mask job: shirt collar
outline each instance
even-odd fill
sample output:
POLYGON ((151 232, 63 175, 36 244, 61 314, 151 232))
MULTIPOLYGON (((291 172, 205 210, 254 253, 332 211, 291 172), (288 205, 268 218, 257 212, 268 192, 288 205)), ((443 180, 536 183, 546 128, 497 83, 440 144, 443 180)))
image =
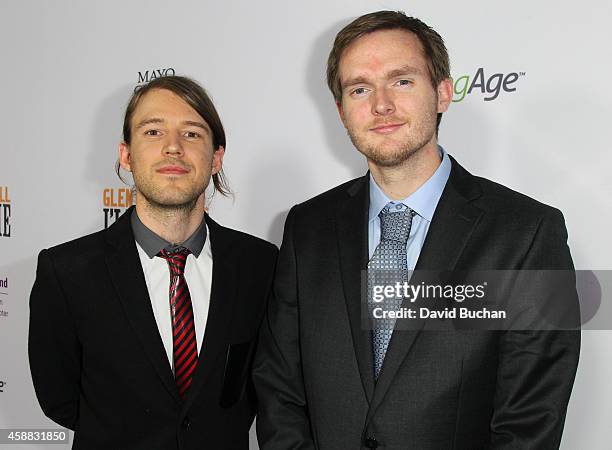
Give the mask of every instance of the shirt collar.
POLYGON ((377 184, 370 172, 369 192, 370 196, 369 217, 369 221, 376 219, 383 208, 390 202, 394 204, 400 203, 404 204, 416 212, 421 217, 431 222, 435 210, 450 174, 451 168, 451 161, 444 149, 440 145, 438 148, 441 158, 441 163, 431 177, 413 193, 404 199, 400 200, 391 200, 382 190, 377 184))
POLYGON ((207 235, 204 220, 190 237, 181 244, 173 244, 160 237, 142 223, 137 214, 136 209, 133 209, 130 219, 135 240, 145 252, 150 259, 156 256, 160 251, 164 249, 171 252, 176 250, 179 247, 187 248, 196 258, 200 255, 205 243, 207 235))

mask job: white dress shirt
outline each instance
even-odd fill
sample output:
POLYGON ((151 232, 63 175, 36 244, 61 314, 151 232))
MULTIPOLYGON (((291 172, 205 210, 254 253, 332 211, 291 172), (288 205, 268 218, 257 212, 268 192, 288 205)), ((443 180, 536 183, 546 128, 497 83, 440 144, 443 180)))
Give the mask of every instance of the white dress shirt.
MULTIPOLYGON (((155 256, 150 257, 137 241, 136 243, 155 319, 170 365, 174 372, 173 361, 173 336, 169 297, 170 275, 168 264, 164 258, 155 256)), ((198 257, 192 253, 187 256, 184 275, 190 294, 192 304, 198 355, 201 349, 208 316, 212 279, 213 261, 208 229, 204 223, 206 230, 206 237, 203 248, 198 257)))

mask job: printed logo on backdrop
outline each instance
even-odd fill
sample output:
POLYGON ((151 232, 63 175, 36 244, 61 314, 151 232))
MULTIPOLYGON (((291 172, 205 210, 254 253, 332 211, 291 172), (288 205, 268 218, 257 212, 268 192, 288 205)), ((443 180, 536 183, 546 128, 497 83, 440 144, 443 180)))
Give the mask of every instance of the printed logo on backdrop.
POLYGON ((0 381, 0 393, 3 393, 6 385, 6 382, 1 380, 0 381))
POLYGON ((11 201, 9 195, 9 191, 8 186, 4 186, 0 185, 0 238, 6 238, 11 237, 11 201))
POLYGON ((2 276, 0 273, 0 318, 8 317, 8 311, 5 310, 5 306, 8 293, 9 280, 7 276, 2 276))
POLYGON ((104 217, 104 228, 107 228, 115 222, 133 203, 133 194, 131 188, 105 188, 102 192, 102 209, 104 217))
POLYGON ((452 78, 453 84, 453 102, 461 102, 468 96, 479 93, 484 101, 493 101, 504 95, 516 92, 519 85, 519 79, 525 76, 525 72, 494 73, 492 74, 485 73, 484 68, 478 68, 474 75, 462 75, 458 77, 452 78))
POLYGON ((154 79, 166 76, 171 76, 175 75, 175 69, 171 67, 167 68, 157 69, 151 69, 138 72, 138 80, 134 90, 136 90, 143 85, 148 83, 154 79))

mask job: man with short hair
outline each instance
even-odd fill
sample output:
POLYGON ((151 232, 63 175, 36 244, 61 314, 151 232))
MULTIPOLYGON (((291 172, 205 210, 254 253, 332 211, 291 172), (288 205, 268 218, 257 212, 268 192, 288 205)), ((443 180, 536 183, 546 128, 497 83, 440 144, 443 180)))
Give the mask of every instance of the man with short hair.
POLYGON ((262 329, 253 373, 260 406, 256 429, 262 450, 309 449, 332 450, 367 448, 436 450, 445 449, 550 449, 559 447, 566 410, 578 362, 580 333, 573 330, 457 330, 453 321, 443 321, 433 330, 433 322, 418 321, 403 330, 391 316, 376 321, 371 317, 372 293, 371 276, 387 271, 404 276, 414 269, 454 274, 464 271, 493 270, 523 271, 546 269, 574 272, 561 212, 488 180, 471 175, 437 143, 437 126, 453 99, 448 56, 442 38, 426 24, 401 12, 383 11, 360 16, 338 33, 328 60, 328 81, 341 119, 355 147, 365 156, 370 172, 292 208, 287 218, 272 297, 262 329), (367 298, 362 295, 362 274, 367 271, 367 298))
POLYGON ((248 449, 248 432, 256 411, 250 373, 254 343, 273 275, 277 250, 271 243, 219 225, 205 212, 205 191, 212 177, 216 191, 229 192, 221 171, 225 147, 225 132, 214 105, 202 87, 189 78, 174 76, 156 79, 135 92, 127 107, 123 128, 124 140, 119 146, 119 165, 134 176, 136 204, 106 230, 40 252, 35 283, 30 298, 29 358, 34 387, 44 414, 59 424, 75 431, 73 449, 248 449))

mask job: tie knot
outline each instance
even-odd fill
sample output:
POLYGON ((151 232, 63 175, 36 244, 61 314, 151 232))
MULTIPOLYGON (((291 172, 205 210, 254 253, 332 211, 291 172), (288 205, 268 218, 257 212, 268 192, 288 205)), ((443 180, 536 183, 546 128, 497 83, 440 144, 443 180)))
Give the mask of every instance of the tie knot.
POLYGON ((390 240, 399 242, 405 245, 407 243, 411 228, 412 220, 415 214, 415 212, 409 208, 402 205, 398 208, 390 203, 383 208, 380 213, 379 216, 381 223, 381 240, 390 240))
POLYGON ((183 275, 185 267, 187 257, 191 252, 187 248, 181 247, 176 250, 172 252, 166 250, 162 250, 156 255, 167 260, 170 271, 172 275, 183 275))

